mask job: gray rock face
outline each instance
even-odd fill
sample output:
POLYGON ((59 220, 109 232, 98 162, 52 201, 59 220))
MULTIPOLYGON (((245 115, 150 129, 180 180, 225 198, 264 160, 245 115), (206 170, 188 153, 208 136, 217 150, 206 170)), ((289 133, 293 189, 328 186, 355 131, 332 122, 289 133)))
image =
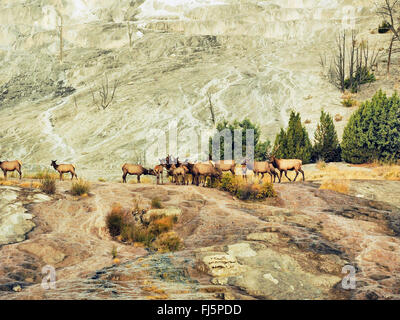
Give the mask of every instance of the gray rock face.
POLYGON ((35 225, 32 220, 34 216, 26 211, 24 204, 28 202, 41 202, 50 200, 51 198, 45 195, 32 192, 32 194, 27 193, 23 195, 20 193, 21 189, 13 187, 8 187, 0 186, 0 245, 18 242, 25 240, 25 235, 35 227, 35 225))

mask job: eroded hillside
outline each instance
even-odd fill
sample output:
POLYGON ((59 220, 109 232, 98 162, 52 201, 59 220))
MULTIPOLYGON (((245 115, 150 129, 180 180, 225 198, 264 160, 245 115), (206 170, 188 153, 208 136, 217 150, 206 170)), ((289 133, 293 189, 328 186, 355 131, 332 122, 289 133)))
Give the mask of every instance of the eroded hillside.
POLYGON ((369 37, 381 37, 369 34, 379 21, 374 15, 371 1, 270 1, 232 0, 210 1, 201 0, 185 1, 144 0, 136 1, 97 1, 91 0, 57 1, 53 0, 15 1, 0 2, 0 105, 1 136, 0 154, 2 158, 20 158, 29 170, 48 165, 51 159, 74 162, 86 177, 113 176, 123 162, 140 160, 150 164, 157 160, 153 154, 145 154, 155 143, 160 132, 177 127, 179 155, 198 159, 196 151, 190 150, 192 143, 188 137, 195 131, 207 140, 214 127, 211 119, 208 94, 210 94, 216 120, 249 118, 260 126, 264 137, 273 138, 281 126, 286 126, 290 108, 301 111, 303 119, 309 119, 308 130, 313 133, 322 107, 333 114, 340 113, 345 120, 337 123, 339 135, 352 110, 340 105, 340 93, 322 77, 319 56, 321 51, 330 49, 336 33, 341 29, 350 5, 358 28, 369 37), (107 73, 111 89, 115 80, 119 81, 114 100, 106 110, 99 110, 93 102, 91 89, 96 91, 107 73), (60 64, 59 43, 60 17, 63 17, 63 60, 60 64), (102 167, 102 173, 98 173, 93 167, 102 167), (129 43, 128 25, 131 32, 131 47, 129 43))

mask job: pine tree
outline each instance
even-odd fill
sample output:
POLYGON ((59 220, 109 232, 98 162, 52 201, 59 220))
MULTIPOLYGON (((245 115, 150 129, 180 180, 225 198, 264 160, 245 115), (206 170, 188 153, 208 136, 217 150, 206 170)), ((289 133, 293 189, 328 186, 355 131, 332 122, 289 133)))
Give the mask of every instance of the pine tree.
MULTIPOLYGON (((246 150, 247 144, 247 137, 246 130, 253 130, 254 134, 254 150, 249 151, 254 151, 254 155, 256 160, 265 160, 270 147, 270 141, 268 140, 260 142, 261 131, 259 127, 253 123, 249 119, 245 119, 240 122, 236 120, 232 123, 227 122, 229 121, 224 121, 217 124, 217 131, 220 132, 224 130, 228 130, 231 132, 232 142, 232 157, 235 156, 233 151, 234 149, 235 140, 234 130, 241 130, 242 134, 241 138, 242 144, 242 155, 244 158, 249 150, 246 150)), ((222 137, 220 137, 220 159, 229 160, 224 153, 225 139, 222 137)), ((217 135, 214 135, 214 137, 209 139, 209 151, 211 155, 216 155, 218 150, 213 150, 213 144, 212 146, 213 139, 216 139, 217 135)))
POLYGON ((396 92, 390 99, 380 89, 371 100, 364 102, 361 106, 351 117, 344 131, 342 145, 342 156, 345 161, 351 163, 363 163, 375 160, 388 161, 397 161, 400 157, 400 99, 396 92))
POLYGON ((341 160, 341 150, 338 139, 333 120, 330 114, 325 112, 322 109, 320 118, 320 122, 317 127, 314 137, 313 158, 314 161, 321 160, 328 162, 333 162, 341 160))
POLYGON ((309 163, 311 160, 312 150, 312 146, 307 133, 306 128, 302 125, 301 120, 300 114, 292 111, 290 117, 289 124, 288 128, 286 132, 282 129, 275 139, 275 156, 279 158, 283 158, 290 159, 290 158, 301 159, 305 163, 309 163))

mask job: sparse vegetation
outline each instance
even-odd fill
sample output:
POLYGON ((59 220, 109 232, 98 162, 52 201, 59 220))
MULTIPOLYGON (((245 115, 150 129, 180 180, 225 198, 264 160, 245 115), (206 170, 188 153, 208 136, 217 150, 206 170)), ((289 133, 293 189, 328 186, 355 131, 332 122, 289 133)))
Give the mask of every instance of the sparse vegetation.
POLYGON ((345 107, 349 108, 353 107, 358 106, 358 101, 355 99, 353 94, 349 92, 345 92, 342 97, 342 99, 341 104, 345 107))
POLYGON ((323 182, 320 187, 320 189, 327 190, 331 190, 333 191, 342 193, 347 194, 349 193, 350 182, 349 180, 339 179, 330 179, 323 181, 323 182))
POLYGON ((89 193, 90 189, 90 183, 82 179, 80 179, 75 182, 73 182, 71 189, 71 194, 75 196, 81 196, 89 193))
POLYGON ((349 41, 347 31, 343 31, 337 38, 335 52, 329 64, 326 57, 321 57, 321 67, 327 71, 327 76, 330 82, 343 92, 346 90, 351 90, 351 92, 358 92, 362 84, 374 82, 376 80, 372 70, 376 66, 379 53, 379 50, 370 50, 369 45, 367 41, 359 41, 355 32, 353 30, 349 41))
POLYGON ((161 201, 159 198, 153 198, 151 201, 151 208, 155 209, 159 209, 163 208, 161 201))
POLYGON ((52 177, 50 175, 46 175, 43 179, 40 180, 41 185, 40 187, 41 191, 42 191, 47 194, 55 194, 56 190, 56 180, 52 177))
POLYGON ((114 205, 111 211, 106 218, 106 224, 111 236, 115 238, 119 238, 121 241, 134 244, 139 243, 149 248, 165 252, 166 251, 174 251, 179 250, 182 246, 182 240, 171 231, 177 220, 177 216, 164 216, 166 215, 152 216, 149 221, 145 221, 141 218, 146 212, 146 210, 140 209, 136 206, 132 211, 124 209, 119 205, 114 205), (139 215, 140 219, 135 219, 139 215))
POLYGON ((223 191, 226 191, 241 200, 262 200, 268 198, 276 197, 277 195, 274 189, 272 184, 270 182, 258 183, 252 182, 248 183, 239 177, 233 176, 229 174, 224 174, 220 182, 213 186, 223 191))

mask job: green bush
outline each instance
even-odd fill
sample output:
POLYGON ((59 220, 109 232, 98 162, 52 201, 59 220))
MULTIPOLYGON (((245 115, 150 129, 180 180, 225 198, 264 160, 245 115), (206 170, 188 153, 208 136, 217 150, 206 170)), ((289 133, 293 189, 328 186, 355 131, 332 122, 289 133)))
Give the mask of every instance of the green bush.
POLYGON ((359 85, 367 84, 368 83, 372 83, 376 81, 376 78, 374 74, 366 67, 358 67, 355 73, 355 75, 353 75, 352 81, 351 83, 350 78, 347 78, 344 83, 345 89, 350 89, 353 93, 358 91, 359 85))
POLYGON ((327 162, 333 162, 341 160, 341 150, 333 120, 330 114, 325 112, 322 109, 320 118, 320 122, 317 127, 316 131, 314 135, 313 161, 321 160, 327 162))
POLYGON ((275 156, 278 158, 293 159, 298 159, 302 160, 305 165, 311 161, 312 153, 312 146, 310 141, 308 135, 306 128, 302 125, 301 120, 300 114, 292 111, 290 117, 288 128, 287 130, 281 129, 280 133, 276 136, 275 143, 275 156))
POLYGON ((342 148, 342 157, 347 162, 356 164, 370 162, 376 160, 391 162, 399 159, 400 155, 400 99, 396 92, 390 99, 380 89, 371 100, 364 102, 356 112, 351 117, 343 133, 342 148))
POLYGON ((382 34, 386 33, 390 31, 391 27, 390 23, 386 21, 383 21, 378 28, 378 32, 381 34, 382 34))

